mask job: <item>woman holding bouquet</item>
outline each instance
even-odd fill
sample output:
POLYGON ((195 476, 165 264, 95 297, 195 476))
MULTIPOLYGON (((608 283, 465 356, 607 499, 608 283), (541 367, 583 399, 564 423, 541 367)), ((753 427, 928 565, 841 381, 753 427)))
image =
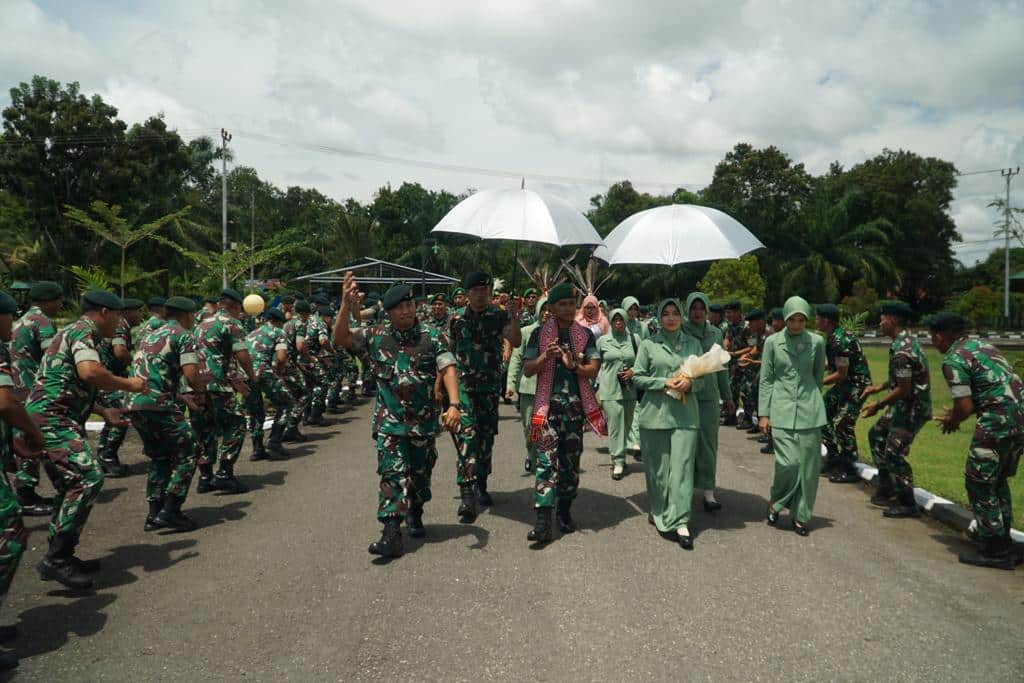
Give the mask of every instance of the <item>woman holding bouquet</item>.
POLYGON ((811 307, 803 298, 794 296, 786 301, 783 311, 786 326, 784 331, 770 336, 765 341, 760 380, 758 413, 760 430, 772 436, 776 459, 767 515, 767 524, 776 526, 782 508, 787 507, 792 511, 794 531, 801 536, 809 535, 808 524, 812 516, 821 465, 821 433, 827 419, 822 393, 825 362, 824 342, 820 336, 807 332, 806 324, 811 315, 811 307))
POLYGON ((676 299, 666 299, 658 308, 660 331, 640 343, 633 369, 633 381, 637 389, 645 392, 637 414, 652 521, 661 534, 673 534, 683 549, 692 550, 693 542, 688 529, 694 486, 694 465, 700 430, 699 402, 692 394, 702 392, 705 380, 677 377, 680 367, 689 355, 702 355, 701 343, 682 331, 682 308, 676 299), (682 400, 670 397, 665 390, 673 390, 682 394, 682 400))
POLYGON ((641 339, 627 329, 627 313, 619 307, 611 312, 611 331, 597 340, 597 348, 601 358, 599 377, 598 398, 601 402, 609 434, 608 444, 613 466, 612 479, 618 481, 624 477, 627 440, 633 422, 636 403, 636 391, 632 380, 633 372, 632 368, 641 339))

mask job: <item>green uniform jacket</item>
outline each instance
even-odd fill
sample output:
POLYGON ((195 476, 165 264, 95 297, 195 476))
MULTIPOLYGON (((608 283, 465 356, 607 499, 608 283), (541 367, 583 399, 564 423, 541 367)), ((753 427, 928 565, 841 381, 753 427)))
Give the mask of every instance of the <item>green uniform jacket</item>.
POLYGON ((790 430, 802 430, 823 427, 826 423, 826 414, 822 393, 825 363, 825 343, 821 337, 806 331, 796 337, 785 331, 769 336, 765 341, 760 378, 758 415, 769 417, 773 427, 790 430))
POLYGON ((666 337, 662 330, 640 344, 634 368, 634 385, 645 394, 638 408, 637 418, 640 427, 646 429, 700 429, 698 401, 693 398, 703 390, 704 378, 694 379, 692 394, 685 403, 664 393, 666 380, 674 376, 689 355, 702 355, 700 343, 694 338, 679 331, 677 346, 673 347, 666 337))
POLYGON ((639 306, 639 301, 635 297, 627 296, 622 300, 621 309, 627 312, 627 321, 626 326, 628 330, 638 336, 638 341, 649 337, 648 326, 639 320, 628 320, 628 310, 633 305, 639 306))
MULTIPOLYGON (((724 348, 724 335, 721 329, 705 321, 704 325, 699 327, 687 319, 683 325, 683 332, 695 338, 700 342, 702 353, 707 353, 716 342, 720 347, 724 348)), ((728 369, 724 369, 705 381, 703 389, 695 395, 701 401, 711 401, 716 402, 725 397, 731 400, 731 393, 728 369)), ((688 318, 689 310, 695 300, 699 299, 703 301, 706 309, 710 308, 710 301, 701 293, 690 293, 687 299, 684 317, 688 318)))
POLYGON ((618 379, 617 374, 632 367, 636 359, 636 353, 633 346, 634 339, 638 347, 643 340, 627 331, 617 339, 613 331, 601 336, 597 342, 597 349, 600 354, 601 362, 599 373, 599 387, 597 398, 602 401, 611 400, 636 400, 636 390, 635 385, 631 385, 629 389, 624 390, 618 379))
POLYGON ((522 374, 524 363, 523 352, 526 345, 525 341, 529 339, 534 330, 538 328, 541 323, 537 322, 521 328, 521 334, 524 342, 512 350, 509 362, 506 384, 506 390, 513 390, 520 394, 536 395, 537 376, 527 377, 522 374))

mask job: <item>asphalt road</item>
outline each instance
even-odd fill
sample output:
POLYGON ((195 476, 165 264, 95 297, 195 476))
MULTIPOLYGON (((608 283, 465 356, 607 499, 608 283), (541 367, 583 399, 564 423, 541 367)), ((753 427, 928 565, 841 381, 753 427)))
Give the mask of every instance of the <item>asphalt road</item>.
POLYGON ((522 438, 513 408, 503 407, 491 488, 497 505, 471 525, 458 524, 453 448, 449 437, 440 438, 433 501, 426 508, 427 539, 406 541, 407 555, 385 565, 365 551, 377 536, 375 459, 365 404, 335 418, 332 426, 307 430, 316 440, 293 448, 296 457, 284 462, 249 463, 246 450, 238 473, 254 490, 241 496, 191 495, 186 508, 204 527, 187 535, 143 533, 145 464, 133 434, 122 452, 133 476, 107 482, 78 552, 105 564, 93 594, 76 595, 39 580, 33 567, 45 548, 45 524, 30 517, 31 541, 0 621, 18 624, 22 634, 14 645, 22 660, 18 681, 415 680, 958 680, 1019 681, 1024 679, 1024 573, 975 569, 957 563, 956 553, 969 547, 963 537, 930 520, 885 520, 862 486, 822 484, 810 538, 798 538, 785 517, 777 530, 762 522, 772 464, 743 433, 723 428, 719 472, 721 512, 694 514, 695 552, 660 538, 646 522, 647 499, 640 464, 622 482, 614 482, 597 438, 587 435, 580 495, 573 511, 583 530, 535 551, 524 538, 532 522, 531 479, 522 475, 522 438))

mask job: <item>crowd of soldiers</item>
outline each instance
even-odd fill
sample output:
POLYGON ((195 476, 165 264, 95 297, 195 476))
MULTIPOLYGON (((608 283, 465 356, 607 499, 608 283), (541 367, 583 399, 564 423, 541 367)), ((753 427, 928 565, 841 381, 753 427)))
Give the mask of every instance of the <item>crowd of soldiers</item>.
MULTIPOLYGON (((77 318, 59 329, 53 320, 64 307, 64 292, 56 282, 37 282, 29 290, 27 311, 6 293, 0 293, 0 415, 5 432, 3 459, 15 482, 0 482, 0 596, 7 592, 27 539, 22 515, 49 516, 48 549, 36 567, 40 577, 76 589, 89 589, 100 562, 80 558, 74 553, 105 478, 128 474, 117 455, 129 426, 136 428, 149 462, 144 530, 192 531, 198 526, 182 509, 197 473, 196 493, 247 491, 234 472, 248 431, 254 460, 287 458, 286 442, 303 442, 302 426, 324 424, 324 415, 355 399, 358 388, 376 396, 371 427, 378 454, 378 517, 384 528, 368 552, 391 559, 403 555, 402 524, 413 538, 425 536, 424 505, 430 501, 437 435, 450 431, 457 453, 458 519, 469 524, 494 501, 489 486, 500 401, 519 397, 526 443, 525 470, 534 472, 538 522, 527 538, 544 543, 551 540, 550 513, 553 507, 562 534, 576 530, 570 509, 577 490, 582 441, 557 431, 571 421, 581 433, 585 419, 599 433, 604 422, 585 386, 594 380, 601 359, 589 330, 585 349, 567 335, 541 344, 540 326, 555 314, 571 321, 578 293, 564 284, 544 294, 530 288, 522 297, 495 296, 491 275, 477 271, 451 297, 440 293, 418 305, 410 285, 395 285, 382 296, 363 294, 347 272, 338 311, 323 292, 309 298, 286 296, 259 316, 243 316, 243 295, 229 288, 199 304, 195 297, 124 299, 103 290, 83 293, 77 318), (584 402, 567 404, 572 414, 533 415, 537 375, 552 358, 568 387, 579 385, 584 402), (95 414, 105 421, 95 454, 86 435, 86 421, 95 414), (57 492, 51 501, 36 493, 42 469, 57 492), (264 444, 267 405, 274 411, 264 444)), ((871 499, 890 518, 917 517, 913 472, 907 458, 915 437, 932 416, 929 364, 917 337, 908 329, 915 312, 903 302, 888 302, 881 307, 881 330, 891 340, 887 381, 875 384, 857 336, 840 325, 839 308, 825 304, 816 309, 816 328, 824 337, 827 358, 823 474, 836 484, 858 481, 856 420, 883 413, 870 432, 871 456, 878 469, 878 487, 871 499)), ((1012 513, 1008 483, 1024 450, 1024 386, 998 349, 966 336, 964 318, 944 312, 929 321, 933 344, 944 356, 943 373, 953 395, 953 407, 935 420, 949 433, 974 414, 979 418, 966 463, 966 488, 977 523, 978 552, 960 556, 966 564, 1013 569, 1010 536, 1012 513)), ((781 310, 743 312, 739 302, 706 305, 701 306, 730 356, 728 391, 713 401, 711 431, 721 423, 756 433, 760 358, 768 335, 787 333, 781 310)), ((624 299, 625 330, 646 338, 657 331, 657 319, 643 320, 637 300, 624 299)), ((641 459, 633 433, 618 436, 641 459)), ((17 665, 13 654, 0 652, 0 668, 17 665)), ((722 508, 711 495, 704 500, 708 511, 722 508)), ((772 437, 765 433, 763 452, 772 453, 772 437)), ((14 637, 13 630, 0 628, 0 642, 14 637)), ((621 479, 621 462, 612 477, 621 479)))

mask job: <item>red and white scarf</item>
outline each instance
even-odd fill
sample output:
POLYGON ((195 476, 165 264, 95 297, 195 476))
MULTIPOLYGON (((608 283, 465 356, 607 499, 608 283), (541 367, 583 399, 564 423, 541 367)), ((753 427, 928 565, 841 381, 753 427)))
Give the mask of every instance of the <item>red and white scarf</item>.
MULTIPOLYGON (((538 377, 534 405, 535 409, 531 422, 530 443, 539 441, 547 424, 554 379, 555 363, 562 361, 550 358, 541 368, 538 377)), ((584 413, 591 428, 595 433, 604 436, 608 434, 604 417, 594 392, 588 380, 578 374, 577 378, 580 397, 583 403, 584 413)), ((551 318, 542 327, 539 334, 539 347, 542 354, 552 342, 558 342, 558 330, 556 318, 551 318)), ((574 321, 570 329, 570 341, 573 352, 583 351, 588 340, 587 329, 574 321)))

